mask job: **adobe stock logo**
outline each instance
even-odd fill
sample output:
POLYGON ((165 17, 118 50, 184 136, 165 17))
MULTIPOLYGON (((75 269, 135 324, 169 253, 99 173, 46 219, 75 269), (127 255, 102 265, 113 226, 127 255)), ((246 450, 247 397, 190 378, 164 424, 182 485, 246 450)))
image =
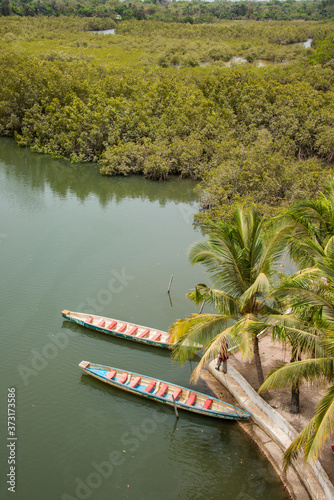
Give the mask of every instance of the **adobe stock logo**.
POLYGON ((4 239, 8 238, 9 235, 5 233, 0 233, 0 245, 1 243, 4 239))
POLYGON ((120 437, 119 450, 113 450, 101 460, 99 456, 99 462, 95 461, 91 462, 91 471, 84 479, 77 477, 75 480, 75 490, 73 494, 63 493, 60 500, 83 500, 94 499, 93 491, 101 487, 104 481, 110 478, 116 468, 124 464, 129 458, 129 453, 134 453, 140 448, 141 444, 157 431, 161 423, 165 422, 168 418, 167 414, 162 414, 155 410, 152 413, 152 418, 147 418, 143 419, 140 425, 131 427, 130 431, 123 433, 120 437))
POLYGON ((97 294, 95 298, 87 297, 84 302, 79 305, 77 309, 78 312, 85 311, 89 306, 89 312, 94 313, 101 313, 104 307, 108 305, 112 302, 113 296, 119 294, 124 291, 127 286, 135 277, 131 275, 127 274, 126 269, 123 267, 120 274, 116 269, 111 271, 112 276, 109 281, 106 288, 101 289, 97 294))
POLYGON ((188 205, 180 204, 182 205, 178 205, 178 208, 181 215, 185 223, 190 225, 194 223, 194 219, 195 211, 193 207, 188 205))

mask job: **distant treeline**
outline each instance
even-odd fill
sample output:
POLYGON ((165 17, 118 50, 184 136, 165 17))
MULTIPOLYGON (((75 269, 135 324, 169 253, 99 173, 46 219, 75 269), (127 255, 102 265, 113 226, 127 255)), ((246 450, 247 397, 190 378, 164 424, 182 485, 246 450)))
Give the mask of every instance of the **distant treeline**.
POLYGON ((196 0, 188 1, 153 0, 53 0, 0 0, 0 16, 16 15, 21 16, 59 16, 104 17, 116 20, 155 20, 167 22, 197 23, 212 23, 223 19, 236 20, 315 20, 328 19, 334 17, 334 0, 311 0, 303 1, 289 0, 285 1, 273 0, 268 2, 260 1, 225 1, 217 0, 212 2, 196 0))

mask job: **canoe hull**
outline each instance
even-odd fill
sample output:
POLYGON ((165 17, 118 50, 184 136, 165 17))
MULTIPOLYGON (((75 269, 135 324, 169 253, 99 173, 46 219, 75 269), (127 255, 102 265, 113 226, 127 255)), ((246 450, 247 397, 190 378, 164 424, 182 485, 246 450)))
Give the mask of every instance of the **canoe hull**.
MULTIPOLYGON (((167 332, 153 328, 148 328, 144 326, 125 322, 121 320, 99 316, 75 312, 67 310, 63 310, 61 313, 62 317, 67 320, 97 332, 101 333, 146 345, 163 348, 171 350, 175 347, 176 343, 170 343, 170 334, 167 332), (116 331, 116 326, 109 330, 105 325, 108 323, 115 323, 119 329, 119 324, 125 326, 123 331, 116 331), (136 328, 136 332, 132 334, 127 333, 136 328), (102 319, 104 326, 100 326, 99 323, 102 319), (87 318, 92 318, 91 322, 87 322, 87 318)), ((201 349, 203 346, 199 344, 193 344, 188 347, 194 349, 194 354, 201 349)))
MULTIPOLYGON (((130 387, 128 384, 108 379, 103 373, 104 369, 108 372, 115 370, 119 372, 127 373, 129 378, 133 380, 137 377, 143 377, 142 375, 135 373, 121 370, 114 368, 82 361, 79 365, 83 372, 107 384, 133 394, 141 396, 153 401, 170 406, 174 406, 173 400, 169 397, 159 396, 153 393, 145 393, 143 389, 138 389, 135 387, 130 387)), ((246 412, 229 404, 212 397, 211 400, 223 408, 218 410, 212 409, 205 409, 198 406, 190 406, 180 401, 176 401, 177 408, 181 409, 202 415, 209 416, 216 418, 232 420, 246 420, 250 415, 246 412)), ((196 397, 209 398, 207 395, 194 391, 190 391, 190 389, 180 386, 169 384, 174 389, 179 388, 189 393, 196 394, 196 397)), ((168 382, 163 381, 144 376, 147 384, 150 381, 155 380, 159 382, 160 388, 162 384, 168 384, 168 382)))
MULTIPOLYGON (((61 313, 64 319, 75 323, 92 330, 112 336, 128 340, 142 344, 151 346, 164 348, 172 350, 175 345, 167 342, 155 341, 148 338, 139 338, 133 335, 127 335, 126 333, 118 332, 115 330, 109 330, 103 327, 88 323, 81 319, 73 317, 67 314, 62 311, 61 313)), ((109 317, 108 320, 112 321, 109 317)), ((136 326, 134 325, 131 324, 131 326, 136 326)), ((168 332, 161 332, 164 333, 168 332)))

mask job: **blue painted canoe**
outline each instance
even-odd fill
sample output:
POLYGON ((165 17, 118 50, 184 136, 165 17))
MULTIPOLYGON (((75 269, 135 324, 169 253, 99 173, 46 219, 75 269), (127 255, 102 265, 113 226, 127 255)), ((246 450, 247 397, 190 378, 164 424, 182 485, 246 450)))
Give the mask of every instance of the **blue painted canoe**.
POLYGON ((173 397, 178 408, 204 415, 218 418, 234 420, 244 420, 250 417, 248 413, 225 402, 215 398, 190 389, 146 376, 112 367, 91 363, 87 361, 82 361, 79 365, 83 372, 92 376, 108 384, 134 394, 165 404, 174 406, 173 397))
MULTIPOLYGON (((73 312, 68 310, 64 310, 60 312, 64 318, 85 327, 89 328, 98 332, 141 343, 147 345, 171 349, 176 345, 170 341, 170 334, 156 329, 130 323, 120 320, 85 313, 73 312)), ((199 350, 204 346, 197 344, 196 343, 193 347, 199 350)))

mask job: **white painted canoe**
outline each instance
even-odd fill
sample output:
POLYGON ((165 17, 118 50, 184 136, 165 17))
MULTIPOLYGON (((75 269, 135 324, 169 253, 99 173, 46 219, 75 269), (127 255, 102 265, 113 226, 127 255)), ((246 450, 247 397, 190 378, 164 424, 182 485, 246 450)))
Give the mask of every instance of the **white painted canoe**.
MULTIPOLYGON (((170 341, 170 334, 167 332, 123 321, 96 315, 92 315, 88 313, 73 312, 68 310, 64 310, 60 312, 64 318, 80 325, 102 333, 148 345, 170 349, 172 349, 176 345, 170 341)), ((197 344, 192 346, 199 350, 204 346, 197 344)))

